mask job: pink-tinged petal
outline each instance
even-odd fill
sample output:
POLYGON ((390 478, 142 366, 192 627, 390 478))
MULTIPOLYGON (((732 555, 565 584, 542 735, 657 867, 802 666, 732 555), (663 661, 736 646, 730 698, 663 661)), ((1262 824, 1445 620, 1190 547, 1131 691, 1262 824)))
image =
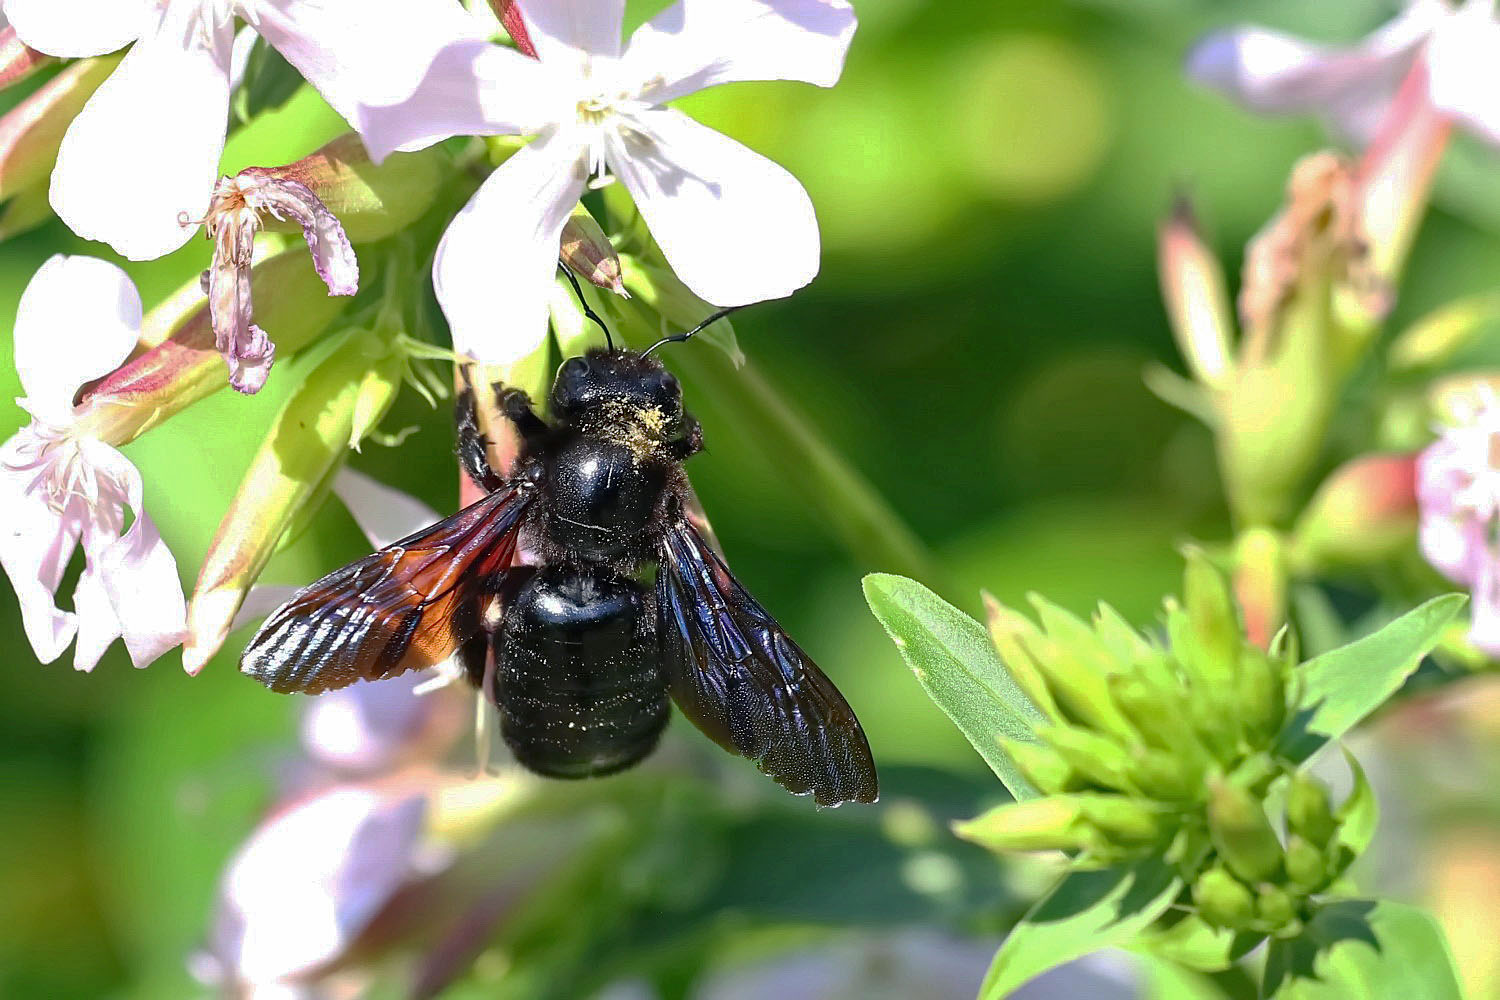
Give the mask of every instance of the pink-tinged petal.
POLYGON ((92 257, 53 255, 37 271, 22 294, 14 326, 15 363, 26 395, 24 405, 35 417, 58 428, 71 422, 75 394, 82 385, 115 370, 134 349, 142 321, 142 302, 132 280, 118 266, 92 257))
POLYGON ((383 548, 440 520, 440 515, 426 504, 414 497, 346 466, 335 477, 333 489, 375 549, 383 548))
POLYGON ((248 168, 234 179, 246 205, 257 212, 268 212, 277 219, 294 221, 301 227, 316 270, 332 295, 353 295, 358 290, 359 270, 356 255, 339 220, 309 187, 296 180, 275 177, 262 168, 248 168))
POLYGON ((1260 113, 1317 112, 1350 137, 1368 142, 1400 82, 1414 62, 1429 31, 1448 14, 1443 0, 1421 0, 1353 47, 1323 46, 1264 28, 1244 27, 1213 34, 1199 42, 1187 57, 1187 75, 1260 113))
POLYGON ((434 289, 451 328, 455 350, 483 362, 504 364, 526 356, 541 343, 546 333, 547 304, 557 264, 562 227, 585 187, 580 146, 566 133, 549 132, 522 148, 491 175, 450 224, 439 246, 434 264, 434 289))
POLYGON ((224 879, 214 951, 236 978, 248 983, 272 982, 306 972, 339 956, 413 874, 413 857, 427 807, 422 795, 395 796, 356 786, 339 786, 272 817, 253 834, 230 863, 224 879))
POLYGON ((213 191, 227 124, 232 27, 226 24, 206 38, 196 23, 196 5, 176 5, 166 10, 156 28, 129 51, 119 67, 94 95, 64 136, 52 178, 51 202, 60 217, 80 236, 105 242, 128 259, 151 260, 182 246, 194 231, 179 220, 202 218, 213 191))
MULTIPOLYGON (((78 541, 80 525, 77 519, 59 515, 33 487, 37 473, 30 469, 13 469, 0 464, 0 563, 14 588, 20 606, 24 630, 40 663, 50 663, 61 655, 77 631, 76 615, 57 608, 54 595, 78 541)), ((6 460, 15 458, 17 438, 12 438, 0 456, 6 460)))
POLYGON ((572 107, 558 108, 556 72, 514 51, 482 40, 450 44, 437 54, 427 73, 408 98, 385 106, 365 105, 351 121, 376 162, 393 152, 420 150, 452 135, 529 134, 556 120, 561 111, 576 114, 572 107))
POLYGON ((322 762, 345 770, 366 772, 380 770, 400 758, 421 733, 430 715, 442 705, 439 700, 415 690, 432 679, 432 671, 416 671, 376 682, 362 681, 310 700, 301 717, 300 736, 309 754, 322 762))
POLYGON ((1500 557, 1489 551, 1478 570, 1471 592, 1471 623, 1468 639, 1477 648, 1493 657, 1500 657, 1500 557))
POLYGON ((84 569, 73 592, 73 599, 77 620, 77 636, 74 651, 74 670, 91 673, 109 646, 122 635, 122 624, 114 608, 100 573, 91 561, 84 569))
POLYGON ((28 77, 37 70, 51 62, 53 58, 30 47, 20 40, 14 29, 6 23, 3 11, 0 11, 0 90, 28 77))
POLYGON ((508 60, 485 53, 499 48, 485 41, 483 23, 453 0, 255 0, 258 32, 297 68, 341 115, 370 141, 372 154, 381 157, 398 148, 416 148, 455 134, 495 134, 494 122, 497 100, 524 105, 528 90, 513 87, 521 81, 501 64, 508 60), (472 71, 480 68, 495 78, 500 93, 481 93, 484 78, 472 71))
POLYGON ((518 0, 527 28, 527 33, 541 61, 572 70, 586 67, 592 55, 612 60, 621 54, 621 37, 625 0, 518 0))
POLYGON ((675 272, 694 293, 716 305, 731 306, 787 296, 810 281, 819 270, 820 240, 813 204, 799 182, 781 166, 670 108, 640 113, 641 131, 626 133, 609 151, 610 168, 626 183, 652 233, 675 272))
MULTIPOLYGON (((98 483, 99 499, 95 507, 95 518, 120 524, 122 517, 109 517, 127 506, 133 514, 133 522, 123 534, 117 534, 110 523, 102 530, 86 527, 82 539, 88 559, 87 575, 95 575, 114 622, 110 625, 123 639, 135 667, 144 667, 184 640, 186 627, 186 602, 175 560, 143 506, 143 485, 139 471, 122 453, 96 440, 86 439, 80 442, 81 457, 92 469, 98 483)), ((94 626, 84 608, 81 581, 77 599, 80 619, 78 656, 83 657, 86 630, 94 626)), ((101 609, 97 626, 102 632, 109 621, 101 609)))
POLYGON ((751 80, 799 80, 827 87, 838 81, 857 22, 853 8, 844 0, 680 0, 634 32, 622 62, 622 77, 650 82, 641 93, 645 100, 662 103, 721 83, 751 80))
POLYGON ((21 40, 34 49, 56 56, 70 58, 94 56, 118 50, 150 29, 149 3, 144 0, 5 0, 5 13, 21 40))
POLYGON ((1500 22, 1495 21, 1492 4, 1470 2, 1453 15, 1442 20, 1433 30, 1426 54, 1429 76, 1429 95, 1433 105, 1459 119, 1490 143, 1500 145, 1500 22))

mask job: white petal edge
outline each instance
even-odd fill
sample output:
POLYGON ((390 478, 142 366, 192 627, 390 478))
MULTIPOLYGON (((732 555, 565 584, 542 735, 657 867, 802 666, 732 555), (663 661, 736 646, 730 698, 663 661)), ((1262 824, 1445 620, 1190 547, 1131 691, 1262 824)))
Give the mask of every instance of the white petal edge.
POLYGON ((669 108, 645 112, 638 117, 649 137, 631 136, 610 145, 610 166, 630 190, 648 226, 674 271, 696 294, 717 306, 732 306, 787 296, 812 280, 819 270, 820 238, 813 204, 801 184, 784 168, 739 143, 669 108))
POLYGON ((150 17, 146 0, 5 0, 4 11, 22 42, 39 51, 63 58, 89 57, 115 51, 139 37, 148 28, 150 17))
POLYGON ((495 170, 450 224, 438 248, 434 266, 434 289, 451 329, 455 350, 485 363, 508 363, 531 353, 545 338, 548 302, 558 257, 562 227, 584 189, 581 147, 566 133, 551 132, 537 138, 495 170))
MULTIPOLYGON (((143 483, 139 471, 121 452, 97 440, 81 441, 82 458, 95 469, 100 487, 100 506, 111 503, 130 508, 135 519, 128 529, 116 537, 95 537, 85 528, 83 541, 88 558, 88 572, 96 574, 133 664, 141 669, 182 642, 186 634, 186 602, 175 559, 143 505, 143 483)), ((80 594, 80 656, 87 623, 83 612, 80 594)))
POLYGON ((26 407, 34 416, 54 426, 65 426, 72 418, 74 393, 85 383, 114 371, 135 348, 142 320, 142 301, 132 281, 118 266, 92 257, 55 255, 42 264, 23 291, 14 326, 15 363, 26 395, 26 407))
POLYGON ((649 81, 641 95, 658 104, 722 83, 751 80, 796 80, 827 87, 837 82, 858 21, 853 8, 844 0, 680 0, 635 31, 622 59, 621 78, 626 80, 649 81))
POLYGON ((581 72, 593 56, 613 60, 620 55, 625 0, 519 0, 530 38, 542 63, 581 72))
POLYGON ((1443 20, 1434 30, 1427 49, 1429 76, 1429 97, 1435 107, 1457 118, 1489 143, 1500 146, 1500 22, 1496 22, 1491 3, 1477 4, 1470 2, 1455 14, 1443 20))
POLYGON ((332 488, 375 549, 380 549, 439 521, 442 516, 420 500, 400 490, 382 483, 359 471, 346 466, 337 473, 332 488))
MULTIPOLYGON (((0 564, 9 578, 20 605, 23 628, 40 663, 50 663, 58 658, 75 636, 77 625, 75 614, 58 609, 54 595, 78 541, 79 529, 76 519, 61 516, 48 506, 44 498, 29 491, 35 473, 0 466, 0 514, 5 520, 0 532, 0 564)), ((3 450, 5 455, 13 454, 14 437, 3 450)))
POLYGON ((179 218, 201 219, 210 201, 225 137, 232 31, 228 24, 206 39, 172 7, 152 33, 139 41, 85 106, 64 137, 52 177, 50 200, 59 217, 79 236, 104 242, 131 260, 152 260, 185 244, 195 227, 180 225, 179 218))

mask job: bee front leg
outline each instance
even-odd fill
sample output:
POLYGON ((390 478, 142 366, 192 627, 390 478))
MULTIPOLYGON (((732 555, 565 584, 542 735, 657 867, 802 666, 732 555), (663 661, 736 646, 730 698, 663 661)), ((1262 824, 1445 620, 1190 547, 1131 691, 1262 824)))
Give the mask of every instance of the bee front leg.
POLYGON ((455 401, 454 414, 456 429, 456 453, 467 476, 476 484, 491 493, 504 485, 505 480, 491 467, 487 453, 488 437, 481 431, 473 387, 469 382, 467 371, 464 371, 464 387, 458 393, 455 401))

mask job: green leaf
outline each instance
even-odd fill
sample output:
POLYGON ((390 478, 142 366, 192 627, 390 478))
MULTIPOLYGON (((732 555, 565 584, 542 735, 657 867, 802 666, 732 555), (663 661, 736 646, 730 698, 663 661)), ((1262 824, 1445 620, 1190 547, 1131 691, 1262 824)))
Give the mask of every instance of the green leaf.
POLYGON ((1071 872, 1030 910, 1000 946, 981 986, 978 1000, 999 1000, 1039 974, 1102 948, 1124 945, 1148 927, 1171 905, 1183 889, 1174 867, 1158 856, 1123 868, 1071 872))
POLYGON ((1349 796, 1339 808, 1336 815, 1339 824, 1336 836, 1337 843, 1349 849, 1353 856, 1361 855, 1373 839, 1378 821, 1378 806, 1373 789, 1356 759, 1345 748, 1344 755, 1353 777, 1353 788, 1349 796))
POLYGON ((914 580, 886 574, 870 574, 863 579, 863 589, 870 608, 890 636, 928 695, 953 721, 1018 801, 1036 797, 1038 793, 1000 746, 1000 738, 1037 743, 1036 728, 1047 721, 1011 678, 989 641, 985 628, 914 580))
POLYGON ((1280 751, 1292 761, 1303 761, 1330 739, 1338 739, 1396 692, 1440 638, 1443 630, 1468 600, 1465 594, 1448 594, 1429 601, 1371 635, 1313 658, 1298 669, 1297 678, 1303 688, 1297 710, 1280 738, 1280 751))
POLYGON ((1148 1000, 1226 1000, 1228 994, 1208 976, 1190 969, 1183 968, 1170 961, 1152 959, 1147 961, 1144 971, 1145 987, 1142 995, 1148 1000))
POLYGON ((1446 941, 1436 921, 1421 909, 1387 901, 1344 900, 1325 907, 1314 916, 1301 936, 1292 940, 1274 942, 1268 954, 1263 996, 1292 1000, 1461 1000, 1461 991, 1446 941))
POLYGON ((1177 965, 1203 972, 1217 972, 1228 968, 1250 951, 1264 939, 1264 935, 1251 932, 1239 932, 1226 928, 1212 926, 1193 913, 1187 913, 1169 927, 1157 926, 1139 936, 1131 947, 1137 952, 1149 954, 1177 965))

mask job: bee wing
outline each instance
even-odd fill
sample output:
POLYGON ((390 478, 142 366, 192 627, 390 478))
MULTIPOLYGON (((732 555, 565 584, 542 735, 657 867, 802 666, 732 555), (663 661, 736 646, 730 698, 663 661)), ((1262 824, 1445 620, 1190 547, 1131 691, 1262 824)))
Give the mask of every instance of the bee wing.
POLYGON ((671 694, 682 712, 702 731, 725 749, 754 761, 760 769, 794 794, 812 793, 820 805, 835 805, 845 801, 874 802, 878 796, 878 780, 868 742, 850 706, 831 682, 731 574, 727 566, 689 522, 672 529, 664 542, 656 585, 658 640, 671 694))
POLYGON ((438 664, 480 631, 480 597, 513 562, 521 517, 532 495, 529 485, 503 487, 452 516, 338 570, 302 589, 265 621, 242 655, 241 670, 276 691, 316 694, 364 679, 379 679, 438 664))

